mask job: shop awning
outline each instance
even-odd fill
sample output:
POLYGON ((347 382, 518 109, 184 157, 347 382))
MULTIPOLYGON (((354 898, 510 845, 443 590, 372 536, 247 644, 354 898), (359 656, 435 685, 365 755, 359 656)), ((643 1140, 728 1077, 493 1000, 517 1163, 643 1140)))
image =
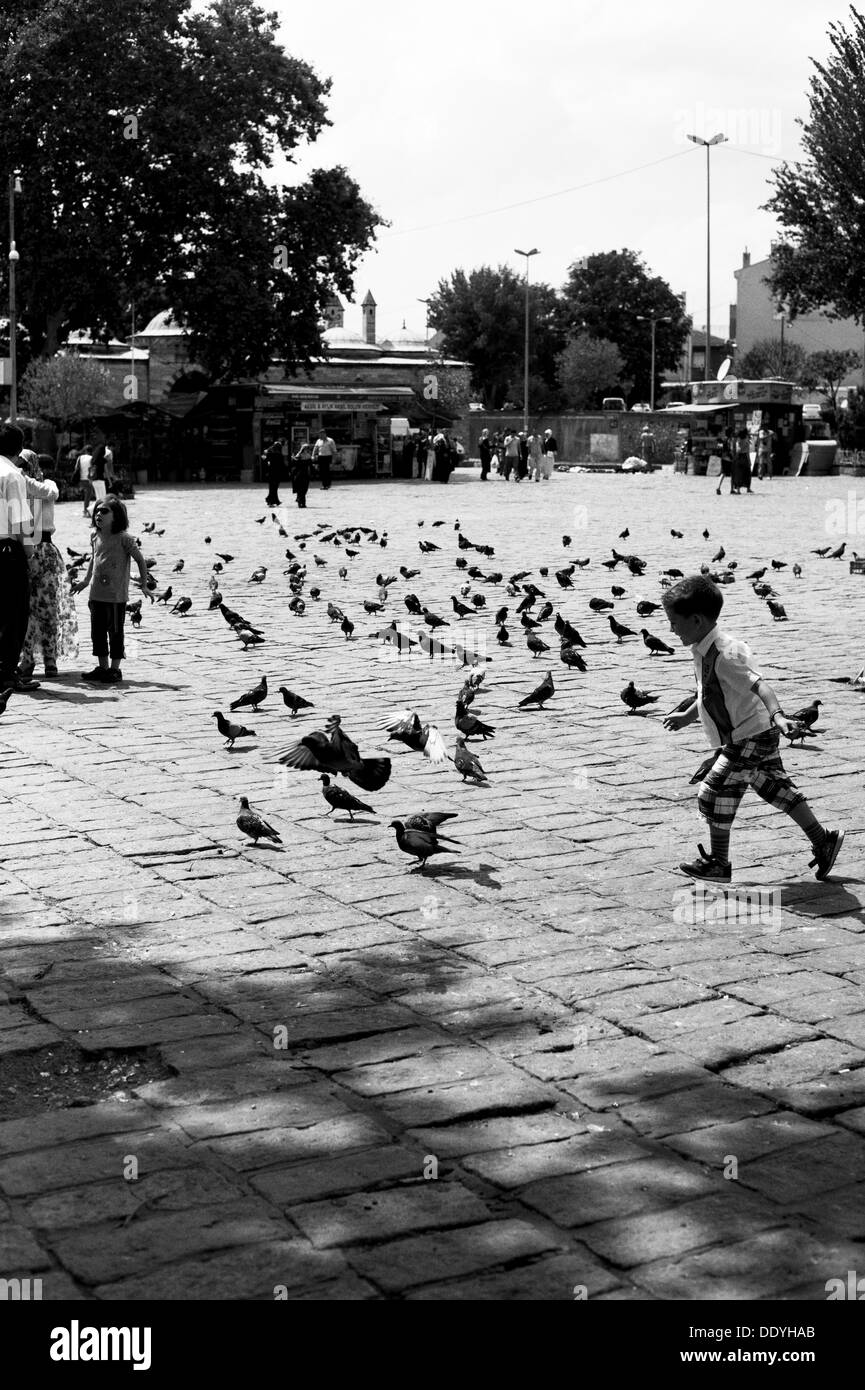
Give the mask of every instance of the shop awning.
POLYGON ((660 413, 671 418, 679 416, 714 414, 737 410, 744 411, 755 408, 754 403, 734 402, 712 404, 699 404, 683 406, 672 409, 666 409, 660 413))
POLYGON ((161 400, 152 403, 155 409, 176 419, 184 418, 204 400, 209 393, 205 391, 189 393, 178 393, 167 396, 161 400))
POLYGON ((296 405, 305 413, 316 413, 317 408, 329 413, 357 411, 373 413, 387 408, 389 403, 402 406, 415 399, 415 391, 409 386, 305 386, 289 384, 268 384, 256 401, 257 407, 266 409, 279 403, 296 405))

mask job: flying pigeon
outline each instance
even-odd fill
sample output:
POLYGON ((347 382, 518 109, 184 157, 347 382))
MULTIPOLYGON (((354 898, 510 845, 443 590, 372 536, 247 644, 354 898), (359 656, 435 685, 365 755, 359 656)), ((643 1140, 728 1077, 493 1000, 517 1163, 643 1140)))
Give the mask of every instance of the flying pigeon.
POLYGON ((416 712, 405 709, 387 718, 383 723, 382 727, 388 730, 390 739, 401 742, 414 751, 422 752, 427 759, 434 763, 445 761, 448 756, 445 745, 438 728, 430 724, 423 724, 416 712))

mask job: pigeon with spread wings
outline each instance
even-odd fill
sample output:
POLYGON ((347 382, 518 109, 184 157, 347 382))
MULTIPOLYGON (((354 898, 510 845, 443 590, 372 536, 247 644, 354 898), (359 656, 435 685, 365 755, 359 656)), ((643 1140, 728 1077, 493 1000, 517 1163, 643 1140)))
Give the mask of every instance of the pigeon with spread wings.
POLYGON ((317 731, 277 754, 278 761, 299 770, 322 772, 344 775, 368 792, 376 791, 385 785, 391 775, 391 762, 389 758, 362 758, 356 744, 341 730, 341 717, 336 715, 328 720, 325 731, 317 731))
POLYGON ((449 757, 441 734, 436 726, 422 722, 418 714, 405 708, 383 721, 382 727, 388 731, 390 740, 401 742, 414 751, 422 752, 427 759, 434 763, 441 763, 449 757))

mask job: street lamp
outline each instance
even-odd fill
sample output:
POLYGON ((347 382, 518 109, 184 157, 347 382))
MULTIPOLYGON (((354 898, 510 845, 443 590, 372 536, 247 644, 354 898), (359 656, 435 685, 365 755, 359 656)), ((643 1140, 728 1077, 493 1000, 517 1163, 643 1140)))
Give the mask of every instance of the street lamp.
POLYGON ((21 192, 20 177, 14 173, 9 176, 9 235, 10 239, 9 254, 9 323, 10 345, 10 404, 9 417, 12 424, 17 422, 17 341, 16 280, 17 263, 20 258, 16 247, 14 218, 15 208, 15 194, 21 192))
POLYGON ((780 351, 779 372, 782 378, 785 364, 784 359, 785 346, 784 345, 785 332, 786 310, 782 308, 779 312, 774 315, 776 321, 780 320, 780 351))
POLYGON ((727 137, 722 133, 717 133, 708 140, 697 136, 688 134, 687 138, 694 143, 706 147, 707 201, 707 236, 706 240, 707 254, 706 272, 707 302, 707 313, 704 376, 704 380, 709 381, 710 365, 711 290, 710 231, 710 150, 711 146, 727 141, 727 137))
POLYGON ((524 433, 528 434, 529 402, 529 262, 531 257, 539 253, 537 248, 525 251, 515 247, 515 253, 526 258, 525 287, 525 324, 524 347, 524 400, 523 415, 524 433))
POLYGON ((651 325, 651 365, 650 388, 650 407, 654 412, 655 402, 655 371, 656 349, 656 322, 664 322, 668 323, 672 321, 671 316, 654 316, 636 315, 638 321, 649 321, 651 325))

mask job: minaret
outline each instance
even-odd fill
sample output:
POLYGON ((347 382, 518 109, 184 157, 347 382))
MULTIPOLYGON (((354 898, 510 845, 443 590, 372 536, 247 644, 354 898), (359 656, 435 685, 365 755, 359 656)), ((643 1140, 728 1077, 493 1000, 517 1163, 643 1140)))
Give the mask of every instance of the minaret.
POLYGON ((324 308, 324 315, 328 328, 344 328, 344 308, 341 300, 337 294, 332 292, 324 308))
POLYGON ((362 303, 363 327, 364 342, 374 346, 376 342, 376 302, 369 290, 362 303))

